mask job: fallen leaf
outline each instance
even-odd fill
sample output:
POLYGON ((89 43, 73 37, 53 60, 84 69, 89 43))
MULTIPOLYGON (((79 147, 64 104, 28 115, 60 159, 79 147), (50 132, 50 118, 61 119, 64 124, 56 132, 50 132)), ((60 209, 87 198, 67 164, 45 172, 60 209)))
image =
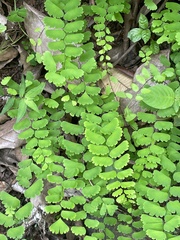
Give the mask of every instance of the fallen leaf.
POLYGON ((37 44, 39 38, 40 40, 41 38, 42 44, 40 45, 36 44, 36 46, 32 46, 32 48, 34 51, 39 53, 42 54, 46 51, 48 50, 48 44, 51 40, 48 38, 47 37, 45 33, 45 27, 43 22, 43 18, 46 16, 40 12, 33 7, 24 2, 24 7, 25 7, 27 11, 27 15, 24 21, 24 25, 29 38, 33 39, 37 44))
POLYGON ((24 141, 18 139, 18 135, 19 133, 13 129, 13 125, 15 124, 16 120, 17 119, 14 119, 10 120, 1 125, 0 126, 0 149, 8 148, 12 148, 13 149, 23 145, 24 141))

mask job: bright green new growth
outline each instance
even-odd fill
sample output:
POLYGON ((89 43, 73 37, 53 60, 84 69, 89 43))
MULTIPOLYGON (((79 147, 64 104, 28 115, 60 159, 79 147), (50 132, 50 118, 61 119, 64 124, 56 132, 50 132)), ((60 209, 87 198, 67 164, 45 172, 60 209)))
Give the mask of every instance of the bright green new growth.
MULTIPOLYGON (((50 38, 49 49, 39 59, 47 71, 45 77, 47 81, 55 86, 56 90, 51 94, 44 96, 43 91, 46 84, 33 79, 32 73, 28 72, 19 85, 9 77, 4 78, 0 84, 7 87, 7 91, 10 97, 2 112, 17 120, 14 126, 15 131, 21 131, 18 138, 26 140, 26 144, 22 150, 29 158, 19 163, 17 178, 18 183, 25 189, 24 196, 29 199, 41 194, 45 186, 50 183, 45 199, 46 203, 45 212, 57 216, 49 228, 53 234, 65 234, 70 231, 76 236, 82 236, 84 240, 93 239, 144 239, 148 237, 152 239, 177 239, 179 234, 178 230, 180 223, 179 201, 180 193, 179 189, 180 155, 179 151, 180 135, 179 108, 180 104, 179 93, 179 62, 180 56, 175 42, 173 46, 174 51, 170 56, 173 68, 169 60, 162 56, 161 60, 166 69, 160 74, 156 66, 150 65, 150 71, 143 69, 141 75, 137 76, 137 80, 142 87, 140 88, 134 84, 134 88, 137 92, 137 99, 140 105, 145 111, 134 113, 127 107, 122 115, 119 112, 120 103, 113 92, 107 91, 103 94, 97 84, 112 66, 107 54, 113 40, 110 31, 104 22, 113 21, 123 22, 122 13, 128 13, 130 6, 128 1, 102 0, 96 0, 94 6, 81 5, 81 0, 66 1, 62 0, 45 0, 45 7, 49 16, 45 17, 46 35, 50 38), (99 52, 103 70, 97 67, 93 45, 90 40, 91 34, 87 29, 87 24, 85 16, 94 16, 94 28, 97 45, 101 48, 99 52), (155 84, 149 86, 149 78, 155 84), (79 221, 83 222, 81 226, 77 225, 79 221), (136 119, 140 122, 138 126, 136 119)), ((0 192, 0 198, 5 208, 5 212, 0 214, 0 223, 7 228, 7 237, 15 239, 22 239, 25 230, 22 222, 30 216, 33 207, 30 201, 22 207, 19 200, 4 192, 0 192)), ((150 39, 151 30, 146 31, 149 23, 146 17, 141 15, 139 21, 139 25, 142 35, 134 35, 132 30, 128 36, 136 41, 142 39, 146 44, 150 39)), ((180 7, 174 3, 166 3, 167 9, 158 15, 154 15, 152 26, 155 30, 154 21, 162 16, 163 26, 166 31, 158 31, 163 37, 166 32, 168 13, 180 7)), ((157 6, 151 1, 143 1, 148 9, 155 10, 157 6)), ((178 35, 176 27, 174 35, 176 40, 178 35)))

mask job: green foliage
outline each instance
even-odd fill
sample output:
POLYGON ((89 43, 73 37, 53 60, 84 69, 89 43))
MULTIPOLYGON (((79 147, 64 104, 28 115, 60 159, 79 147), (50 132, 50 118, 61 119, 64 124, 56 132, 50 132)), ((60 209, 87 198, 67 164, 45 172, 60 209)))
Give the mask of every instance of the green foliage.
MULTIPOLYGON (((113 67, 107 54, 112 47, 113 38, 107 23, 116 21, 122 24, 124 14, 128 13, 130 6, 129 1, 101 0, 96 0, 94 5, 82 5, 80 0, 45 0, 45 8, 48 14, 44 19, 46 37, 50 39, 48 46, 49 50, 39 56, 39 62, 43 64, 46 72, 45 77, 45 83, 35 80, 29 71, 19 85, 10 77, 6 77, 1 81, 1 85, 7 88, 8 100, 2 111, 12 118, 17 118, 13 130, 20 131, 19 138, 26 141, 22 151, 28 158, 18 164, 17 182, 24 188, 24 195, 27 200, 41 194, 46 187, 47 181, 50 186, 47 188, 45 212, 53 215, 54 221, 49 228, 52 233, 64 235, 70 231, 76 236, 85 239, 144 239, 148 237, 152 239, 177 239, 179 232, 179 195, 180 150, 179 91, 180 61, 177 22, 178 18, 179 4, 171 2, 166 2, 166 9, 161 12, 152 14, 152 27, 150 31, 148 18, 141 14, 138 21, 140 27, 131 30, 128 35, 133 42, 143 40, 144 44, 149 43, 149 46, 144 45, 139 54, 145 61, 149 60, 151 54, 159 52, 159 45, 165 41, 171 44, 173 52, 169 59, 161 55, 160 60, 165 68, 161 73, 156 65, 150 64, 149 68, 143 68, 141 73, 136 78, 138 85, 134 83, 131 88, 136 92, 136 98, 143 110, 134 114, 127 104, 123 114, 119 112, 120 103, 113 92, 107 90, 103 94, 97 82, 113 67), (94 18, 93 29, 102 69, 98 68, 87 22, 89 16, 94 18), (46 82, 54 85, 55 89, 52 93, 44 94, 46 82), (159 37, 157 42, 151 39, 151 31, 159 37)), ((7 228, 7 237, 21 240, 25 232, 23 221, 29 217, 33 208, 30 202, 22 206, 20 200, 5 192, 0 192, 0 199, 6 210, 0 214, 0 224, 7 228)), ((145 1, 144 5, 151 10, 156 10, 157 6, 152 0, 145 1)))

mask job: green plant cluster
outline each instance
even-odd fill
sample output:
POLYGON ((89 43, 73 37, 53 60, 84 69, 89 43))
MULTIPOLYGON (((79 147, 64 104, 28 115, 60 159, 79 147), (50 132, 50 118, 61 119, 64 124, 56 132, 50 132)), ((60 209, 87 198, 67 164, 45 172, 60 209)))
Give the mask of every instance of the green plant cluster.
MULTIPOLYGON (((19 85, 9 77, 4 78, 1 83, 10 97, 2 112, 17 120, 13 128, 19 132, 19 139, 25 139, 26 143, 22 151, 28 158, 20 162, 17 177, 18 182, 25 190, 24 195, 27 200, 41 194, 48 181, 49 187, 45 198, 46 202, 45 213, 55 216, 54 221, 49 228, 53 234, 64 234, 70 231, 76 236, 82 236, 86 240, 111 239, 125 240, 149 238, 159 240, 179 240, 180 212, 180 189, 179 185, 180 179, 180 151, 179 109, 180 105, 179 66, 180 52, 172 45, 170 60, 161 55, 161 61, 166 68, 161 74, 157 67, 151 64, 149 70, 143 69, 137 80, 142 87, 133 85, 137 92, 137 99, 144 112, 132 113, 128 106, 123 114, 118 113, 121 100, 108 87, 103 94, 97 82, 102 79, 105 72, 97 67, 94 48, 86 20, 87 16, 94 17, 95 36, 100 47, 100 61, 105 62, 104 69, 111 68, 110 60, 107 54, 113 40, 110 31, 106 26, 106 22, 115 21, 123 22, 123 13, 127 13, 130 6, 128 1, 122 0, 118 2, 113 0, 95 1, 95 6, 82 5, 80 0, 45 0, 45 6, 48 16, 44 18, 46 35, 50 38, 49 49, 42 56, 36 55, 37 61, 43 64, 46 71, 45 77, 47 82, 56 88, 52 93, 44 94, 45 82, 41 82, 34 79, 32 73, 28 72, 19 85), (149 77, 154 84, 149 86, 149 77)), ((0 223, 7 228, 7 237, 14 239, 22 239, 25 229, 22 221, 29 216, 33 206, 30 202, 21 207, 19 200, 4 192, 0 192, 0 199, 5 207, 6 211, 0 215, 0 223)), ((173 3, 167 3, 167 10, 162 11, 161 16, 172 10, 173 3)), ((153 1, 145 1, 146 6, 155 11, 153 1)), ((166 25, 167 18, 162 19, 164 30, 166 25)), ((166 33, 159 31, 160 38, 166 33)), ((7 239, 5 235, 0 234, 1 238, 7 239)), ((176 28, 174 36, 179 36, 176 28)), ((141 23, 140 28, 146 27, 141 23)), ((178 41, 172 44, 178 45, 178 41)), ((145 18, 141 17, 146 23, 145 18)))

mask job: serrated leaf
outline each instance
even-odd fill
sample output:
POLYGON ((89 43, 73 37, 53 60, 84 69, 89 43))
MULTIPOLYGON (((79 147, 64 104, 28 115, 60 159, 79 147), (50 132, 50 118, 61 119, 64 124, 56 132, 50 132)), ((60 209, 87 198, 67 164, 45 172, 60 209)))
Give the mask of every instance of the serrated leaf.
POLYGON ((77 57, 78 57, 82 54, 83 50, 81 47, 78 47, 78 48, 74 46, 67 46, 65 50, 65 55, 68 57, 74 57, 72 58, 77 57))
POLYGON ((84 21, 80 20, 72 22, 69 22, 65 25, 64 30, 66 33, 70 33, 77 32, 81 30, 82 30, 82 29, 84 26, 84 21))
POLYGON ((71 220, 71 221, 75 219, 76 215, 76 213, 72 211, 62 210, 61 213, 61 217, 67 220, 71 220))
POLYGON ((44 20, 45 25, 46 25, 53 28, 63 28, 64 26, 64 21, 63 20, 51 17, 46 17, 48 16, 44 17, 43 22, 44 20))
POLYGON ((64 85, 65 85, 66 81, 65 77, 55 72, 49 72, 45 74, 45 78, 49 81, 47 82, 53 83, 56 87, 60 87, 64 85))
POLYGON ((42 179, 39 179, 33 183, 27 190, 25 190, 24 194, 26 198, 32 198, 40 194, 43 188, 43 183, 42 179))
POLYGON ((130 155, 128 153, 126 154, 125 154, 119 159, 114 162, 114 167, 119 170, 120 169, 124 168, 128 163, 130 159, 130 155))
POLYGON ((26 129, 30 127, 31 123, 31 121, 27 118, 22 119, 24 120, 19 121, 19 122, 14 124, 13 129, 17 131, 26 129))
POLYGON ((89 228, 97 228, 99 224, 99 221, 94 219, 86 219, 84 222, 85 225, 89 228))
POLYGON ((112 170, 113 171, 101 172, 99 175, 99 177, 103 179, 104 180, 108 180, 116 178, 116 171, 112 170))
POLYGON ((29 129, 24 131, 25 132, 21 132, 18 136, 19 139, 26 139, 31 138, 34 134, 34 130, 30 128, 29 129))
POLYGON ((72 229, 71 230, 73 234, 77 236, 81 236, 85 235, 86 231, 87 230, 83 227, 79 226, 74 226, 70 228, 72 229))
POLYGON ((93 156, 92 158, 92 162, 93 162, 95 166, 102 166, 106 167, 111 166, 113 162, 112 158, 103 156, 99 157, 101 156, 93 156))
POLYGON ((7 230, 7 235, 9 238, 16 239, 22 239, 23 236, 25 231, 25 227, 23 226, 19 226, 17 227, 11 228, 7 230))
POLYGON ((23 220, 25 218, 29 217, 33 208, 33 204, 30 202, 24 205, 24 206, 19 209, 18 210, 15 214, 15 217, 19 220, 23 220))
POLYGON ((100 173, 101 172, 101 168, 99 167, 94 167, 94 168, 84 171, 83 176, 86 180, 92 180, 97 177, 100 173))
POLYGON ((45 207, 46 214, 47 213, 52 213, 50 214, 54 213, 58 213, 61 209, 61 206, 59 205, 49 205, 45 207))
POLYGON ((146 233, 149 237, 153 239, 166 240, 167 238, 166 239, 166 234, 162 231, 157 231, 153 229, 148 229, 146 232, 146 233))
POLYGON ((101 132, 104 134, 110 134, 114 131, 116 131, 114 130, 118 127, 119 123, 118 119, 117 118, 113 118, 111 121, 101 128, 101 132))
POLYGON ((106 143, 108 147, 112 147, 116 145, 121 138, 122 136, 122 129, 119 127, 117 127, 114 131, 107 139, 106 143))
POLYGON ((58 108, 59 104, 58 102, 52 99, 48 99, 47 97, 44 101, 45 105, 49 107, 50 108, 54 108, 52 109, 58 108))
POLYGON ((96 195, 100 192, 101 189, 99 185, 96 185, 92 186, 87 186, 84 188, 82 190, 83 195, 88 198, 91 197, 95 196, 96 195))
POLYGON ((109 151, 108 147, 103 145, 99 145, 89 144, 88 147, 89 151, 95 155, 105 155, 109 153, 109 151))
POLYGON ((40 129, 45 127, 48 123, 48 120, 46 119, 40 119, 42 120, 33 121, 32 124, 32 128, 36 129, 40 129))
POLYGON ((145 0, 145 2, 144 2, 146 7, 150 10, 153 11, 155 11, 157 8, 157 4, 155 4, 153 0, 145 0))
POLYGON ((85 36, 81 33, 73 33, 71 34, 67 34, 65 38, 64 37, 64 42, 67 44, 76 44, 81 43, 84 37, 85 36))
POLYGON ((148 213, 152 216, 161 217, 165 216, 166 212, 166 210, 163 206, 162 208, 158 203, 151 202, 149 201, 145 201, 143 204, 143 208, 145 213, 148 213))
POLYGON ((64 234, 68 232, 69 230, 69 228, 65 222, 60 218, 59 220, 58 220, 49 227, 50 231, 53 233, 57 234, 61 233, 59 234, 64 234))
POLYGON ((75 20, 82 15, 83 11, 83 8, 82 7, 78 7, 76 8, 75 8, 65 13, 64 18, 65 20, 70 21, 75 20))
POLYGON ((175 230, 175 229, 179 228, 180 224, 180 216, 176 215, 175 216, 173 215, 166 215, 165 218, 164 230, 168 232, 174 232, 175 230))
POLYGON ((162 172, 163 171, 154 170, 153 174, 153 178, 156 183, 165 187, 166 187, 170 186, 171 182, 171 181, 170 177, 169 177, 162 172))
POLYGON ((12 196, 8 193, 4 191, 1 191, 0 194, 0 198, 4 206, 7 208, 17 209, 20 205, 20 203, 19 199, 16 199, 18 198, 12 196))
POLYGON ((85 151, 83 150, 85 149, 84 146, 78 143, 73 142, 63 139, 62 143, 66 150, 74 154, 79 154, 85 151))
POLYGON ((63 131, 67 134, 70 133, 72 135, 78 135, 83 133, 84 129, 82 126, 74 124, 64 121, 62 123, 61 121, 61 126, 63 131))
POLYGON ((85 135, 87 140, 94 144, 99 145, 103 144, 105 142, 105 138, 100 134, 94 132, 88 129, 85 130, 85 135))
POLYGON ((119 157, 121 155, 127 150, 128 150, 129 144, 127 140, 124 140, 123 142, 119 144, 116 148, 112 149, 109 155, 111 156, 109 157, 115 158, 119 157))

